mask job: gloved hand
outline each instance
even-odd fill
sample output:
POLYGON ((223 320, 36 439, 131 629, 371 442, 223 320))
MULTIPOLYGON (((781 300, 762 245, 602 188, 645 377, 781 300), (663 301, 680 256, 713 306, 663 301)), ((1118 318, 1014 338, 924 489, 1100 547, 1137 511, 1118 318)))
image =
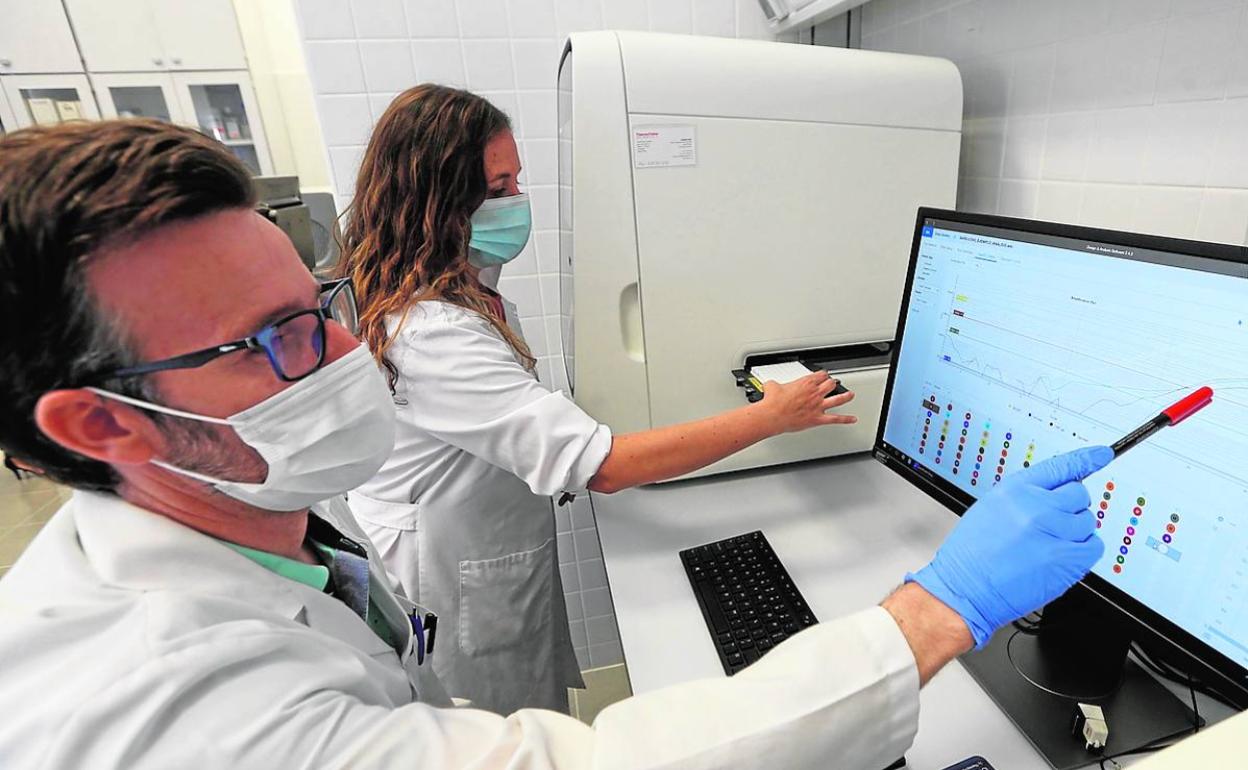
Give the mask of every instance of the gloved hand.
POLYGON ((917 583, 961 616, 972 633, 977 649, 983 647, 997 629, 1060 596, 1089 571, 1103 553, 1104 544, 1095 534, 1095 520, 1088 508, 1091 499, 1081 480, 1107 465, 1114 458, 1111 448, 1098 445, 1061 455, 1005 477, 1001 484, 970 507, 925 568, 905 579, 917 583))

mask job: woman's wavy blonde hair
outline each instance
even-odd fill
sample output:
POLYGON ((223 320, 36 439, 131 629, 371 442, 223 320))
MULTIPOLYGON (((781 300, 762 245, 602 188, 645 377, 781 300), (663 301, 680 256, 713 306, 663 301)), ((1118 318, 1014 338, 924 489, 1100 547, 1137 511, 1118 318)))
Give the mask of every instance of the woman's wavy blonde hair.
POLYGON ((526 344, 492 311, 489 296, 473 276, 467 261, 471 231, 470 217, 487 197, 484 157, 485 145, 500 132, 511 128, 508 116, 485 99, 466 91, 424 83, 397 95, 375 126, 358 173, 354 199, 348 210, 344 231, 344 255, 337 274, 352 278, 358 304, 361 337, 387 373, 392 393, 398 382, 398 368, 386 357, 393 340, 386 328, 386 317, 401 312, 403 321, 416 303, 426 300, 443 300, 478 312, 503 337, 530 371, 536 362, 526 344))

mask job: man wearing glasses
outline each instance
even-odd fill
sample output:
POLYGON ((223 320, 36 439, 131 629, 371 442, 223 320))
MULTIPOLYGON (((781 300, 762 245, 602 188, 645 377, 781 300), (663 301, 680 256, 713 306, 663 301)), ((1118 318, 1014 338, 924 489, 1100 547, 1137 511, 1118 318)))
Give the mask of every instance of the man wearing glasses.
POLYGON ((219 145, 190 130, 148 121, 110 121, 17 132, 0 143, 0 448, 14 462, 77 490, 0 582, 0 766, 17 768, 554 767, 883 767, 905 750, 915 734, 919 685, 974 642, 1064 591, 1101 553, 1079 479, 1107 460, 1100 451, 1056 458, 974 506, 929 566, 876 608, 804 631, 734 678, 691 683, 629 699, 604 710, 592 728, 552 711, 524 710, 506 717, 451 706, 425 659, 434 648, 430 613, 393 593, 375 552, 352 520, 342 494, 371 477, 393 446, 394 403, 370 354, 354 339, 355 307, 349 283, 315 281, 281 232, 256 213, 248 171, 219 145))

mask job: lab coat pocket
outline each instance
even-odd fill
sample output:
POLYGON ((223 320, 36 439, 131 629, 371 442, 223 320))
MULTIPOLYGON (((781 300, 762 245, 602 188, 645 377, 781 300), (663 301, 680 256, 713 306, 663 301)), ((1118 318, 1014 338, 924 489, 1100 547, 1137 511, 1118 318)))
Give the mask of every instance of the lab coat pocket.
POLYGON ((467 655, 482 656, 523 649, 549 639, 554 565, 554 539, 549 539, 537 548, 488 560, 460 561, 460 604, 459 627, 460 646, 467 655))

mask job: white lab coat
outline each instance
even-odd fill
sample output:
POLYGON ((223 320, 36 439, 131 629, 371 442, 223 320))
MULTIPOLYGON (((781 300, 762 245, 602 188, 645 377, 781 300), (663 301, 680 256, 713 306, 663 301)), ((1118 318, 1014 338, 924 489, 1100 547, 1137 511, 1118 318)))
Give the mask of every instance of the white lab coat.
POLYGON ((347 498, 359 522, 376 545, 392 578, 413 602, 435 601, 439 609, 439 637, 434 667, 451 694, 503 715, 527 706, 567 711, 566 688, 583 686, 570 636, 558 565, 552 494, 586 487, 610 450, 612 434, 559 392, 552 392, 524 369, 507 343, 480 314, 452 304, 427 300, 414 306, 399 329, 399 316, 388 320, 393 342, 386 355, 401 373, 396 394, 398 423, 394 451, 377 475, 347 498))
MULTIPOLYGON (((891 617, 880 607, 803 631, 736 676, 689 683, 628 699, 603 710, 592 728, 555 712, 528 710, 505 717, 478 710, 433 707, 416 699, 441 697, 435 685, 413 677, 412 658, 395 654, 353 611, 331 596, 272 573, 209 537, 111 496, 79 492, 53 517, 0 584, 0 767, 27 770, 165 770, 169 768, 447 768, 534 770, 549 768, 826 768, 876 770, 905 752, 917 730, 918 676, 908 645, 891 617)), ((315 511, 350 537, 361 537, 337 505, 315 511)))

